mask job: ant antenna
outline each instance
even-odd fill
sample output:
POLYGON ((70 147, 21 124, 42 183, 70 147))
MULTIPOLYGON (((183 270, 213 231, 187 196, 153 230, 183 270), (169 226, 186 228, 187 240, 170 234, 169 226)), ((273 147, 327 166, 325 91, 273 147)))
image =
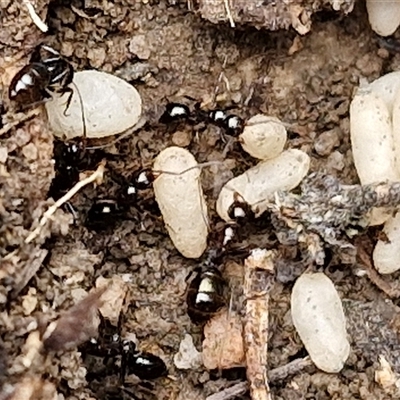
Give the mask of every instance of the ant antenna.
POLYGON ((134 132, 142 128, 146 123, 147 122, 145 118, 141 118, 137 123, 137 124, 130 128, 115 139, 109 143, 108 143, 101 145, 87 147, 88 150, 96 150, 105 148, 111 146, 125 138, 129 136, 134 132))
POLYGON ((162 174, 166 174, 178 176, 186 173, 192 170, 197 169, 203 169, 203 168, 215 165, 219 165, 223 164, 223 161, 208 161, 210 162, 201 163, 186 169, 180 172, 167 171, 157 170, 152 170, 152 172, 160 175, 162 174))
POLYGON ((71 82, 75 89, 79 98, 81 111, 81 117, 83 129, 82 136, 83 136, 84 148, 86 148, 87 135, 86 122, 84 107, 83 99, 79 89, 77 85, 73 82, 71 82))

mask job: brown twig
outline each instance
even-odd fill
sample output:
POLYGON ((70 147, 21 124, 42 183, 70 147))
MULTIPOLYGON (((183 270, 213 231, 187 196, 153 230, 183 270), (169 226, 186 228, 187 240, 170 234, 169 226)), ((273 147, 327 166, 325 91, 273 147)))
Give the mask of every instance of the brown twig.
POLYGON ((96 181, 101 182, 104 172, 105 162, 103 161, 98 167, 95 172, 88 177, 80 181, 62 197, 53 204, 44 214, 40 220, 39 224, 36 229, 31 232, 25 240, 26 245, 31 242, 40 234, 41 230, 46 224, 50 219, 57 209, 61 207, 64 203, 68 201, 77 193, 84 187, 89 184, 96 181))
POLYGON ((274 284, 274 253, 263 249, 255 249, 245 261, 244 295, 245 299, 244 332, 244 341, 246 352, 246 371, 252 400, 271 400, 267 374, 267 363, 269 300, 269 293, 274 284))
MULTIPOLYGON (((304 369, 313 365, 313 363, 309 357, 306 357, 301 359, 297 359, 287 364, 269 371, 268 376, 270 382, 273 383, 282 380, 303 370, 304 369)), ((248 391, 249 387, 248 382, 241 382, 228 388, 207 397, 206 400, 229 400, 241 395, 242 395, 248 391)))

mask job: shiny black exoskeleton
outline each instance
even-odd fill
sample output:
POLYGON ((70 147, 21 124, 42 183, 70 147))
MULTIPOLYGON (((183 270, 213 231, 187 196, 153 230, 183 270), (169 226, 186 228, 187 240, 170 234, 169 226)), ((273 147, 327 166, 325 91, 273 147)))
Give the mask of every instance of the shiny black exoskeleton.
POLYGON ((52 92, 56 92, 60 94, 68 93, 68 97, 66 105, 66 113, 71 101, 73 92, 69 85, 72 81, 74 72, 71 64, 61 57, 57 51, 46 45, 42 45, 37 48, 32 57, 31 62, 20 70, 14 77, 11 82, 9 89, 9 97, 18 107, 22 109, 41 102, 50 97, 52 92))
MULTIPOLYGON (((230 136, 236 137, 243 132, 245 122, 242 118, 234 114, 230 114, 226 111, 221 109, 217 109, 209 111, 201 110, 201 102, 196 102, 192 110, 187 105, 179 103, 168 103, 159 121, 164 124, 167 124, 183 122, 187 122, 193 125, 208 123, 211 123, 223 129, 226 134, 230 136)), ((193 98, 186 96, 190 101, 196 101, 193 98)))
POLYGON ((75 140, 68 142, 60 141, 56 140, 54 143, 54 163, 55 175, 49 192, 49 196, 56 200, 66 193, 70 189, 79 181, 79 174, 80 168, 85 157, 85 148, 83 140, 75 140))
POLYGON ((86 224, 89 228, 97 230, 103 230, 114 227, 117 220, 123 213, 123 211, 118 203, 114 200, 103 199, 101 200, 97 200, 91 207, 88 212, 86 220, 86 224))
POLYGON ((220 127, 224 129, 226 134, 235 137, 242 133, 244 126, 244 120, 240 117, 236 115, 231 114, 227 114, 224 110, 214 110, 208 113, 208 117, 211 122, 220 127))
POLYGON ((120 328, 112 325, 108 320, 101 318, 101 323, 99 327, 99 334, 97 339, 93 339, 81 346, 80 351, 82 352, 85 363, 88 369, 88 380, 101 379, 106 376, 115 374, 119 376, 121 383, 124 383, 126 375, 133 374, 143 380, 151 380, 166 375, 167 368, 164 362, 158 357, 150 353, 137 351, 135 344, 129 340, 123 340, 120 335, 120 328))
POLYGON ((126 375, 133 374, 144 380, 150 380, 158 378, 167 374, 167 367, 162 359, 150 353, 137 351, 134 342, 125 339, 122 344, 123 357, 122 358, 122 370, 125 370, 126 375))
POLYGON ((137 195, 139 191, 149 189, 152 185, 155 180, 160 174, 154 172, 149 168, 144 168, 146 169, 141 169, 134 172, 129 180, 128 179, 129 183, 125 185, 124 190, 123 197, 126 199, 136 200, 137 195))
POLYGON ((161 117, 160 117, 159 121, 164 124, 170 124, 168 123, 183 121, 188 120, 191 116, 191 112, 188 106, 184 104, 176 103, 168 103, 166 106, 165 110, 161 117))
POLYGON ((225 290, 226 284, 219 270, 212 266, 206 266, 208 267, 198 269, 195 277, 191 282, 188 288, 187 295, 187 300, 188 314, 193 323, 202 323, 206 321, 216 313, 222 307, 226 304, 225 295, 225 290))

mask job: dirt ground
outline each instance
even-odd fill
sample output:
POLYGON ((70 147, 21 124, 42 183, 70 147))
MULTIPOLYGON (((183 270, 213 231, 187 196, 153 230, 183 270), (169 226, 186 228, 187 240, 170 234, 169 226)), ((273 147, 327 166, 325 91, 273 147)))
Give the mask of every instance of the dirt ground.
MULTIPOLYGON (((203 183, 214 224, 219 222, 213 209, 220 185, 255 163, 236 143, 225 157, 219 128, 210 125, 198 133, 185 124, 175 131, 156 123, 168 100, 194 104, 184 96, 208 103, 209 109, 233 107, 232 111, 245 118, 261 112, 278 117, 290 127, 287 148, 301 149, 311 156, 311 171, 323 169, 346 183, 357 183, 350 146, 348 109, 354 90, 362 79, 372 80, 390 71, 399 69, 400 57, 397 42, 380 40, 369 27, 364 4, 357 3, 351 14, 331 10, 329 4, 319 4, 323 9, 310 15, 311 31, 302 37, 294 29, 269 31, 249 26, 214 24, 200 17, 191 1, 169 1, 36 1, 35 8, 39 15, 47 15, 49 34, 42 34, 32 23, 22 2, 2 0, 0 11, 0 87, 6 113, 0 126, 0 255, 1 259, 0 318, 2 346, 0 377, 3 387, 0 399, 6 399, 11 387, 22 382, 32 385, 56 385, 59 400, 132 398, 120 391, 114 398, 106 394, 108 388, 118 385, 112 376, 99 383, 86 381, 84 366, 77 349, 47 355, 39 365, 24 365, 22 348, 29 334, 78 302, 93 288, 98 277, 122 276, 127 283, 122 335, 135 335, 140 347, 161 356, 166 362, 169 375, 149 383, 135 383, 128 387, 141 399, 199 400, 245 379, 243 370, 217 372, 203 369, 177 370, 173 359, 185 334, 191 334, 197 349, 201 349, 202 329, 192 324, 186 312, 185 295, 188 275, 199 261, 185 259, 175 250, 165 230, 151 191, 125 211, 115 225, 104 231, 89 229, 82 223, 94 199, 115 199, 124 179, 140 166, 149 166, 159 151, 172 144, 187 147, 199 162, 218 160, 224 162, 224 168, 204 169, 203 183), (26 62, 34 47, 43 42, 54 47, 73 64, 75 70, 96 69, 112 73, 132 83, 142 96, 147 126, 102 152, 107 161, 105 180, 99 187, 88 186, 70 201, 77 213, 75 222, 68 211, 58 210, 50 223, 32 243, 23 242, 52 202, 47 195, 54 174, 53 139, 42 107, 17 114, 11 110, 7 97, 9 81, 26 62)), ((379 356, 385 356, 396 373, 400 373, 400 354, 397 273, 384 279, 377 277, 363 264, 347 267, 335 264, 335 255, 324 271, 334 282, 343 300, 351 343, 351 354, 342 373, 329 375, 311 367, 271 384, 272 399, 276 400, 327 399, 355 400, 400 399, 400 390, 394 386, 384 387, 375 382, 379 356)), ((280 246, 267 223, 243 227, 237 247, 260 246, 276 249, 281 254, 276 283, 271 296, 270 335, 268 345, 269 369, 274 369, 307 354, 291 323, 289 299, 294 280, 305 269, 298 262, 297 248, 280 246)), ((371 230, 362 238, 369 253, 379 230, 371 230)), ((224 261, 243 262, 239 252, 232 251, 224 261)), ((28 399, 48 399, 41 388, 28 399)), ((240 308, 239 298, 232 294, 235 307, 240 308)), ((250 399, 248 393, 237 399, 250 399)))

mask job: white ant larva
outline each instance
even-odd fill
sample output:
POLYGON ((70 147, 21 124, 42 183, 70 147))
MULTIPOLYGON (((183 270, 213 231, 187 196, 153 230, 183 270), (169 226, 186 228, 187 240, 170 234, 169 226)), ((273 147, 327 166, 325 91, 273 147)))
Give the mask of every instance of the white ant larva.
POLYGON ((244 203, 251 205, 257 205, 257 210, 252 211, 262 211, 263 205, 273 198, 273 194, 278 191, 290 190, 296 187, 302 180, 309 170, 310 160, 309 156, 300 150, 292 149, 284 152, 274 159, 261 162, 240 175, 227 182, 220 192, 216 205, 216 209, 220 217, 227 222, 231 222, 232 218, 229 214, 232 209, 232 205, 237 201, 237 195, 239 193, 244 203))
POLYGON ((164 220, 165 225, 175 246, 182 255, 189 258, 199 258, 203 253, 207 246, 208 226, 207 207, 200 182, 200 175, 201 171, 194 157, 188 150, 181 148, 172 146, 165 149, 156 158, 154 163, 153 174, 158 171, 159 175, 154 181, 153 185, 156 200, 158 204, 164 220))

